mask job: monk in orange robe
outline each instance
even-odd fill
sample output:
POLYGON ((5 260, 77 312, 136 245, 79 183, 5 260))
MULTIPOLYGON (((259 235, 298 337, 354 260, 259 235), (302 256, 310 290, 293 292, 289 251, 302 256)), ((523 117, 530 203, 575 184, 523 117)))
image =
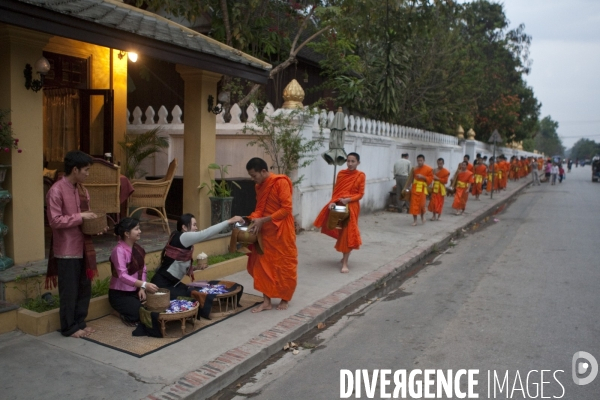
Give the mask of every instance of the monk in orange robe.
POLYGON ((247 267, 249 273, 254 279, 254 288, 263 293, 264 301, 251 311, 254 313, 272 309, 271 298, 280 298, 282 302, 277 306, 278 310, 286 310, 296 288, 297 280, 297 253, 295 228, 292 210, 292 182, 287 176, 274 174, 269 171, 266 162, 259 158, 253 158, 247 163, 246 168, 255 185, 257 202, 255 211, 249 215, 251 222, 248 232, 260 235, 261 255, 255 246, 249 255, 247 267))
POLYGON ((436 221, 440 219, 444 204, 446 193, 445 186, 448 182, 450 171, 444 168, 444 159, 440 157, 437 161, 437 168, 433 172, 433 184, 430 201, 427 209, 433 213, 432 221, 436 221))
POLYGON ((412 226, 417 226, 417 217, 420 213, 422 223, 425 223, 426 204, 427 188, 433 181, 433 169, 425 164, 425 158, 422 154, 417 156, 417 166, 412 171, 413 182, 411 182, 411 195, 409 213, 413 215, 413 222, 412 226))
POLYGON ((362 242, 358 225, 358 219, 360 211, 360 205, 359 200, 363 197, 365 188, 366 178, 365 173, 356 169, 360 162, 360 156, 356 153, 349 153, 346 161, 348 169, 339 171, 331 200, 322 210, 314 222, 314 225, 321 228, 321 232, 336 239, 335 249, 343 254, 341 273, 349 273, 348 260, 351 251, 359 249, 362 242), (327 224, 330 211, 336 204, 348 206, 349 216, 343 223, 342 229, 328 229, 327 224))
POLYGON ((468 200, 469 190, 469 185, 473 183, 473 178, 474 174, 470 171, 467 170, 467 163, 463 162, 460 170, 457 177, 456 190, 453 203, 452 208, 456 209, 455 215, 462 215, 466 207, 466 204, 468 200))
POLYGON ((474 180, 473 184, 471 188, 471 194, 475 196, 476 200, 480 200, 479 197, 483 191, 482 186, 485 178, 487 174, 487 167, 481 158, 478 158, 474 166, 474 180))
POLYGON ((487 181, 486 190, 489 194, 493 190, 498 192, 498 175, 499 167, 495 160, 492 156, 490 159, 488 171, 488 177, 487 181))
POLYGON ((500 158, 500 162, 498 163, 499 169, 499 173, 498 178, 499 184, 498 186, 499 190, 506 190, 508 178, 508 173, 510 168, 510 164, 507 161, 505 156, 501 154, 500 158))

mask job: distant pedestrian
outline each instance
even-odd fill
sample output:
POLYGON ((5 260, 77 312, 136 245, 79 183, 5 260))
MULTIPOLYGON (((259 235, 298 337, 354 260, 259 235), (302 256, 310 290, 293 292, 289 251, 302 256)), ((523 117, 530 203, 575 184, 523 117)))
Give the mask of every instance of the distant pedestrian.
POLYGON ((396 204, 398 212, 401 213, 405 207, 408 210, 409 205, 402 198, 403 190, 407 183, 409 173, 411 168, 411 164, 408 158, 408 153, 403 153, 400 160, 395 163, 393 169, 394 176, 396 183, 396 204))
POLYGON ((558 165, 556 164, 552 164, 551 169, 551 179, 552 177, 551 185, 555 185, 559 171, 558 165))
POLYGON ((567 169, 570 174, 572 166, 573 165, 573 161, 572 159, 568 159, 567 165, 568 169, 567 169))
POLYGON ((552 164, 550 160, 548 160, 545 166, 545 167, 544 171, 546 180, 544 181, 550 182, 552 164))
POLYGON ((540 186, 539 173, 538 174, 537 161, 534 159, 533 158, 531 162, 532 178, 532 185, 535 186, 540 186))
POLYGON ((559 183, 562 183, 563 180, 566 179, 564 168, 563 168, 562 164, 560 164, 558 165, 559 173, 559 183))

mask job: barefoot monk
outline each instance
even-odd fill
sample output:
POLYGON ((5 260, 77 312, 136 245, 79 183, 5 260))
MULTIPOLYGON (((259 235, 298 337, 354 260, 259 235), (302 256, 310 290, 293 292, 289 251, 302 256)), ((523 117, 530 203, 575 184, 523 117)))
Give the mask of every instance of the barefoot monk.
POLYGON ((356 153, 349 153, 347 157, 347 164, 348 168, 339 172, 337 178, 331 200, 322 210, 314 222, 314 225, 321 228, 321 232, 338 240, 337 241, 335 247, 337 251, 343 254, 341 262, 342 266, 340 273, 349 273, 348 262, 350 252, 359 248, 362 243, 360 233, 358 226, 358 218, 360 211, 360 206, 359 201, 363 197, 365 188, 366 176, 362 171, 358 171, 357 167, 360 163, 360 156, 356 153), (328 229, 327 224, 330 211, 336 204, 341 205, 347 205, 349 212, 349 217, 344 221, 341 229, 328 229))
POLYGON ((292 212, 292 182, 287 176, 270 173, 266 162, 259 158, 253 158, 247 163, 246 168, 251 178, 255 182, 256 198, 257 202, 255 210, 249 217, 252 221, 249 227, 249 232, 260 235, 260 243, 261 251, 255 246, 249 256, 247 270, 254 279, 254 288, 263 293, 264 301, 251 312, 258 312, 272 309, 271 298, 280 298, 282 302, 277 306, 277 310, 285 310, 294 293, 297 282, 297 252, 295 227, 292 212))
POLYGON ((420 215, 422 223, 425 223, 427 188, 433 181, 433 169, 429 166, 425 164, 425 158, 422 154, 417 156, 417 166, 413 169, 412 174, 411 190, 411 196, 409 212, 413 217, 413 222, 412 226, 417 226, 417 216, 420 215))
POLYGON ((433 214, 432 221, 436 221, 440 219, 443 209, 446 192, 445 186, 448 182, 450 173, 444 166, 444 159, 440 157, 437 161, 437 167, 434 171, 432 192, 428 208, 433 214))

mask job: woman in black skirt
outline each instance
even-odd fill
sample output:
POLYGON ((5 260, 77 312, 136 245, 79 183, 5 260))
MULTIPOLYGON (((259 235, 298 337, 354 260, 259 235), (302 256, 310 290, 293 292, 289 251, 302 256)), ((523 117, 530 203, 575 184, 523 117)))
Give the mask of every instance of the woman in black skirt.
POLYGON ((128 217, 123 219, 115 226, 114 231, 120 240, 113 250, 110 259, 112 276, 110 282, 108 298, 111 306, 119 315, 126 325, 133 326, 140 320, 139 311, 141 304, 146 298, 146 291, 153 294, 159 289, 156 285, 146 281, 145 251, 141 246, 135 243, 140 239, 141 232, 138 220, 128 217))
POLYGON ((184 214, 179 219, 177 223, 177 230, 172 233, 165 248, 162 253, 160 266, 157 270, 151 282, 160 288, 169 289, 171 301, 181 296, 189 296, 188 287, 179 281, 186 275, 191 275, 190 268, 193 256, 194 244, 201 242, 218 233, 224 229, 230 224, 245 221, 241 216, 234 216, 228 220, 212 226, 202 231, 198 231, 197 223, 195 217, 191 214, 184 214))

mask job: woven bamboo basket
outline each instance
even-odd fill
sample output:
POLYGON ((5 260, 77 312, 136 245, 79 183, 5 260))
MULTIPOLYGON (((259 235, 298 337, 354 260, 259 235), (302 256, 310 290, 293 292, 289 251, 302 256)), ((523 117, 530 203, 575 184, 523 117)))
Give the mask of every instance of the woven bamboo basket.
POLYGON ((93 219, 84 219, 82 226, 82 232, 86 235, 96 235, 104 231, 107 225, 106 214, 99 212, 94 213, 98 216, 93 219))
POLYGON ((170 304, 170 290, 161 288, 154 294, 146 293, 146 302, 145 306, 149 311, 156 312, 163 312, 169 308, 170 304), (161 292, 163 294, 157 294, 161 292))

